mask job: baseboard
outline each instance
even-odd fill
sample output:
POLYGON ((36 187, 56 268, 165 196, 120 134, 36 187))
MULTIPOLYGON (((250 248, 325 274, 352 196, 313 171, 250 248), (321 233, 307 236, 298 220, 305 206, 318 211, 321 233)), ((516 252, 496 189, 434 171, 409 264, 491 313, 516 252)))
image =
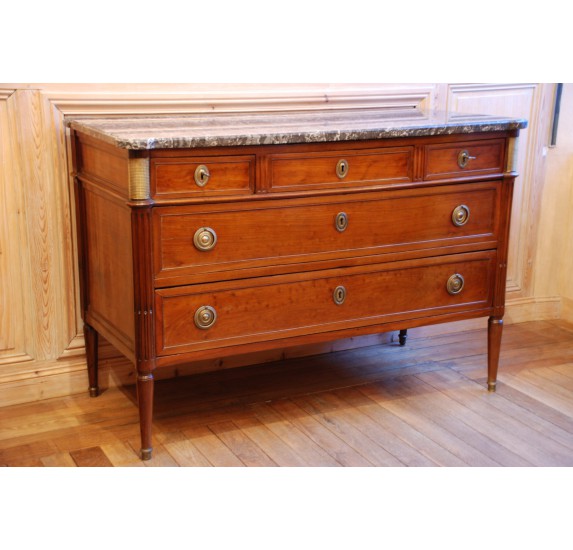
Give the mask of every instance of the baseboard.
POLYGON ((508 300, 506 304, 506 312, 504 318, 505 323, 519 323, 524 322, 557 319, 561 319, 562 301, 562 297, 558 296, 551 296, 547 297, 521 298, 508 300))
MULTIPOLYGON (((86 392, 88 387, 85 356, 81 355, 47 363, 28 362, 25 371, 6 373, 0 377, 0 406, 13 405, 86 392)), ((330 343, 274 350, 216 360, 203 361, 192 368, 179 367, 157 371, 156 380, 164 379, 187 375, 194 372, 264 363, 293 358, 391 343, 396 341, 397 332, 339 340, 330 343)), ((559 297, 543 297, 541 298, 525 298, 508 300, 504 320, 506 324, 525 322, 536 320, 563 319, 573 322, 573 300, 559 297)), ((135 383, 135 374, 132 364, 104 341, 100 349, 100 386, 103 390, 135 383)), ((411 329, 408 334, 409 339, 422 338, 487 328, 487 318, 480 318, 411 329)))
MULTIPOLYGON (((85 356, 66 361, 51 362, 35 366, 19 376, 0 377, 0 406, 14 405, 87 392, 88 384, 85 356)), ((272 350, 244 355, 233 356, 222 360, 206 360, 196 363, 189 367, 179 367, 167 368, 156 371, 156 380, 185 376, 194 373, 271 362, 293 358, 327 353, 389 343, 396 339, 397 333, 380 334, 339 340, 327 343, 272 350)), ((99 385, 101 390, 128 385, 135 383, 135 372, 132 364, 104 341, 100 348, 99 385)))

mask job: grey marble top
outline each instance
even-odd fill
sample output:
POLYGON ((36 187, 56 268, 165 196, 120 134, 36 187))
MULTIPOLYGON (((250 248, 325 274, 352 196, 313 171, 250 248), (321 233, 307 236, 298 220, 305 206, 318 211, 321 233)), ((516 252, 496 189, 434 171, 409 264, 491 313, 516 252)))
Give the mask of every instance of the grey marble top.
POLYGON ((528 126, 526 120, 492 116, 437 112, 426 112, 416 109, 399 110, 395 109, 373 110, 354 110, 320 111, 289 113, 226 114, 219 113, 178 116, 164 116, 73 120, 70 125, 75 130, 101 139, 118 147, 132 150, 174 148, 299 143, 356 140, 498 131, 522 129, 528 126))

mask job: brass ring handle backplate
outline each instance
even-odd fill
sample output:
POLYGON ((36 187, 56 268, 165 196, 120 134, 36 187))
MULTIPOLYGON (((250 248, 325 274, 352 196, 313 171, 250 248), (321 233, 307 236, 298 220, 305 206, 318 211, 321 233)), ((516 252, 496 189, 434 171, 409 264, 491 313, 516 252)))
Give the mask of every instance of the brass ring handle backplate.
POLYGON ((203 251, 208 251, 214 248, 216 244, 217 240, 217 236, 214 230, 208 227, 201 227, 195 232, 193 240, 195 246, 198 250, 203 251))
POLYGON ((467 150, 463 150, 458 154, 457 161, 457 162, 460 168, 465 168, 468 164, 470 160, 474 160, 478 157, 472 156, 471 157, 469 153, 467 150))
POLYGON ((453 210, 452 215, 452 221, 454 225, 460 227, 464 225, 468 222, 470 215, 470 211, 468 206, 462 204, 458 206, 453 210))
POLYGON ((447 291, 450 295, 456 295, 460 293, 464 287, 464 283, 465 283, 464 279, 462 275, 456 273, 449 277, 446 285, 447 291))
POLYGON ((200 306, 196 311, 194 317, 194 321, 196 326, 200 329, 205 330, 211 327, 215 322, 217 318, 217 314, 214 308, 210 306, 200 306))
POLYGON ((341 179, 345 178, 348 172, 349 167, 348 162, 344 159, 340 159, 342 160, 339 160, 336 166, 336 172, 337 176, 341 179))
POLYGON ((210 176, 210 171, 206 165, 199 165, 196 169, 194 175, 194 179, 196 184, 200 187, 204 187, 208 183, 210 176))
POLYGON ((341 212, 336 215, 335 220, 335 228, 336 226, 337 231, 342 232, 346 230, 348 226, 348 217, 346 213, 345 212, 341 212))
POLYGON ((341 285, 336 287, 333 293, 333 299, 335 303, 335 304, 339 305, 343 304, 346 298, 346 294, 347 292, 345 287, 341 285))

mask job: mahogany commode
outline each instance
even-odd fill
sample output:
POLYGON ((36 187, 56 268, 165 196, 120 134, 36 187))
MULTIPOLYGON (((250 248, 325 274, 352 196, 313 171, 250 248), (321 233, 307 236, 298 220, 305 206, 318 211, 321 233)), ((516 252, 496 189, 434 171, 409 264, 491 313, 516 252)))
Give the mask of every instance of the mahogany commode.
POLYGON ((488 316, 488 390, 495 391, 504 308, 509 226, 519 130, 526 127, 525 120, 438 113, 359 110, 289 114, 228 114, 148 118, 76 120, 71 123, 76 197, 82 312, 84 319, 90 395, 98 395, 98 333, 136 364, 143 460, 151 458, 154 369, 205 359, 400 329, 401 344, 409 327, 488 316))

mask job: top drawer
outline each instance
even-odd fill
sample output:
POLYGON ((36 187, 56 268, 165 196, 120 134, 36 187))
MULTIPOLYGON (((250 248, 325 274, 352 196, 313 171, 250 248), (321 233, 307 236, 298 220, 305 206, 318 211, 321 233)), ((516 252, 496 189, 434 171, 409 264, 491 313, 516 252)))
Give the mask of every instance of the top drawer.
POLYGON ((159 157, 151 159, 150 168, 152 195, 156 198, 170 198, 249 194, 253 193, 255 177, 255 155, 230 155, 228 156, 207 156, 163 158, 159 157))
POLYGON ((269 158, 269 191, 274 192, 308 190, 319 188, 338 188, 362 186, 372 186, 385 184, 409 182, 413 180, 413 146, 391 147, 356 150, 345 150, 335 151, 329 150, 304 153, 292 153, 272 154, 269 158))
POLYGON ((498 174, 503 171, 504 149, 504 139, 493 140, 471 141, 431 145, 426 146, 425 155, 424 180, 446 179, 491 174, 498 174))

